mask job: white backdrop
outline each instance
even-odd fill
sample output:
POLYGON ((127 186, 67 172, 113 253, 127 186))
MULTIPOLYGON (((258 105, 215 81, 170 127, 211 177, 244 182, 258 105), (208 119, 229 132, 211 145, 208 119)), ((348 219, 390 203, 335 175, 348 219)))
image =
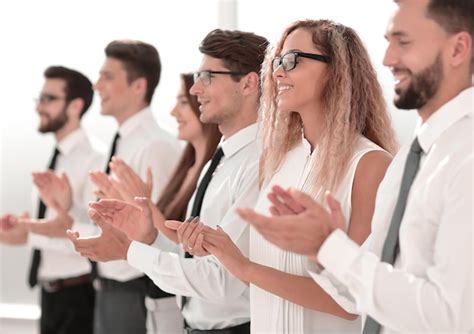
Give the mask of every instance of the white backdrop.
MULTIPOLYGON (((383 37, 385 27, 392 4, 391 0, 361 0, 357 1, 343 0, 322 1, 318 0, 239 0, 235 23, 233 15, 223 15, 218 19, 219 0, 175 0, 166 2, 141 0, 129 1, 99 1, 85 0, 76 2, 53 0, 7 0, 0 3, 0 32, 1 36, 0 71, 0 95, 3 101, 0 116, 0 212, 21 212, 30 208, 30 174, 32 170, 41 169, 46 165, 53 143, 51 136, 43 136, 36 133, 37 119, 32 98, 37 95, 43 81, 42 72, 49 65, 58 64, 74 68, 88 75, 91 80, 95 81, 104 58, 103 49, 110 40, 126 38, 140 39, 155 45, 160 52, 163 66, 162 78, 153 101, 154 112, 159 122, 174 131, 175 125, 169 114, 176 94, 180 72, 195 70, 201 59, 197 46, 206 33, 220 24, 264 35, 272 42, 276 41, 285 27, 294 20, 327 18, 335 20, 355 28, 366 43, 381 80, 400 142, 405 143, 409 141, 415 124, 415 111, 397 111, 392 106, 392 80, 389 71, 381 66, 386 43, 383 37)), ((30 252, 26 247, 15 248, 0 246, 0 303, 35 303, 37 294, 26 289, 26 276, 30 252)), ((108 143, 115 130, 115 122, 99 115, 99 105, 97 97, 84 120, 84 126, 89 133, 108 143)), ((222 0, 219 8, 232 8, 233 1, 222 0)))

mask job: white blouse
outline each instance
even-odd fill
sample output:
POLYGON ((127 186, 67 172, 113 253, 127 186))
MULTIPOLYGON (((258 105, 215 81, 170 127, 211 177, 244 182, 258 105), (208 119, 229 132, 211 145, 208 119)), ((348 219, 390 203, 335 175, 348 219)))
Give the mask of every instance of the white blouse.
MULTIPOLYGON (((350 321, 328 314, 308 309, 272 294, 251 284, 250 289, 251 313, 251 333, 294 333, 337 332, 360 332, 361 327, 360 320, 350 321)), ((279 185, 284 188, 293 187, 304 190, 306 181, 312 165, 312 160, 316 157, 315 150, 311 155, 310 144, 303 138, 300 144, 288 152, 280 168, 270 180, 265 183, 256 206, 256 211, 268 215, 271 204, 266 195, 271 191, 272 186, 279 185)), ((257 263, 271 267, 292 274, 309 277, 308 270, 310 264, 305 256, 285 251, 268 242, 257 232, 251 227, 250 232, 250 260, 257 263)), ((348 170, 338 189, 334 194, 341 204, 344 216, 348 218, 346 225, 346 231, 350 220, 352 186, 356 169, 361 157, 368 152, 382 149, 361 135, 358 140, 351 160, 348 166, 348 170)))

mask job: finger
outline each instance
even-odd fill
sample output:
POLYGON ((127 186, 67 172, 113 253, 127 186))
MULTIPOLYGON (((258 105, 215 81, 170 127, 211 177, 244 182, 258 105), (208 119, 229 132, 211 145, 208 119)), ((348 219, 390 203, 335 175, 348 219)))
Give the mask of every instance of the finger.
POLYGON ((326 197, 326 201, 330 210, 331 215, 332 219, 333 227, 345 230, 345 219, 340 204, 333 196, 329 191, 326 191, 325 195, 326 197))
POLYGON ((251 209, 238 208, 236 211, 240 217, 246 221, 254 226, 257 226, 262 227, 271 223, 271 218, 268 217, 260 214, 251 209))
POLYGON ((146 178, 147 194, 148 195, 150 196, 152 191, 153 185, 153 175, 151 167, 148 167, 147 170, 146 178))
POLYGON ((280 216, 281 214, 277 207, 276 207, 272 205, 272 206, 269 207, 269 211, 272 216, 280 216))
POLYGON ((267 197, 279 213, 278 215, 287 215, 294 214, 294 211, 279 197, 274 193, 268 193, 267 197))
POLYGON ((288 192, 293 198, 295 202, 296 202, 300 205, 305 209, 309 209, 318 211, 323 210, 324 210, 321 205, 316 202, 312 197, 305 193, 294 188, 290 188, 288 192))
POLYGON ((183 245, 183 247, 188 247, 188 240, 190 235, 191 235, 195 228, 197 224, 192 222, 190 223, 186 223, 181 225, 177 230, 178 238, 183 245))
POLYGON ((305 209, 301 204, 296 201, 295 200, 288 191, 277 185, 275 185, 272 189, 273 193, 275 194, 279 201, 285 205, 285 207, 292 211, 294 215, 295 214, 301 213, 305 209))
POLYGON ((204 227, 203 223, 200 222, 195 225, 197 225, 192 233, 189 237, 187 243, 188 248, 190 249, 194 249, 195 247, 196 241, 199 235, 203 235, 200 233, 202 232, 204 227))
POLYGON ((108 226, 109 228, 107 217, 101 214, 100 212, 93 209, 89 209, 88 212, 88 214, 92 221, 100 227, 101 227, 102 230, 107 229, 108 226))
POLYGON ((164 224, 165 224, 165 226, 173 230, 178 230, 178 228, 184 223, 179 221, 173 220, 166 220, 164 224))

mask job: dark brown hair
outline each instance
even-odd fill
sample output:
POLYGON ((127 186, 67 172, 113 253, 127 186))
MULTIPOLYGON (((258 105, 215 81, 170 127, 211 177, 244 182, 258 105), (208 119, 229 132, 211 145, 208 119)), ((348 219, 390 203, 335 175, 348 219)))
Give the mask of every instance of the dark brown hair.
MULTIPOLYGON (((157 204, 158 207, 166 219, 180 220, 184 220, 188 204, 196 187, 199 175, 207 161, 210 160, 221 138, 221 135, 216 124, 207 124, 201 123, 207 143, 206 147, 205 158, 197 170, 192 181, 185 190, 180 192, 181 188, 189 170, 195 163, 195 151, 193 146, 189 142, 186 146, 178 164, 175 170, 163 192, 157 204), (179 197, 175 196, 179 193, 183 194, 179 197)), ((191 95, 189 91, 194 82, 192 74, 182 74, 181 79, 184 84, 185 95, 194 113, 198 119, 200 114, 198 101, 196 96, 191 95)))
POLYGON ((80 72, 61 66, 49 66, 44 72, 44 77, 47 79, 60 79, 65 81, 65 86, 66 102, 68 103, 73 100, 77 98, 82 99, 84 103, 80 115, 81 118, 90 106, 92 102, 93 96, 93 91, 92 84, 88 78, 80 72))
POLYGON ((128 40, 119 40, 110 42, 105 49, 105 53, 107 57, 114 58, 122 62, 127 73, 128 82, 130 83, 139 78, 145 78, 147 82, 147 90, 145 96, 145 101, 150 104, 155 90, 159 82, 161 73, 161 61, 157 49, 151 45, 140 41, 128 40))
MULTIPOLYGON (((264 37, 252 33, 246 32, 215 29, 206 36, 201 43, 199 50, 204 54, 216 58, 221 59, 226 67, 231 71, 240 72, 246 74, 252 72, 260 73, 261 66, 265 57, 265 53, 269 43, 264 37)), ((235 81, 239 81, 239 76, 232 76, 235 81)))

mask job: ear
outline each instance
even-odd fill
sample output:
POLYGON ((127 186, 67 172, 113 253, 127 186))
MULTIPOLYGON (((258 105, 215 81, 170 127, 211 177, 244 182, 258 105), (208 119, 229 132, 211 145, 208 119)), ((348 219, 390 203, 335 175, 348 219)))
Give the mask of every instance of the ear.
POLYGON ((244 95, 250 95, 254 93, 256 91, 258 91, 260 84, 260 78, 258 74, 254 72, 250 72, 245 76, 241 79, 241 83, 244 95))
POLYGON ((141 77, 136 79, 131 83, 131 84, 134 91, 137 95, 142 95, 144 100, 145 98, 145 97, 147 89, 147 81, 145 78, 141 77))
POLYGON ((469 33, 463 31, 453 35, 451 38, 452 40, 452 44, 450 50, 450 64, 454 67, 458 67, 464 63, 470 64, 473 50, 472 49, 472 38, 469 33))
POLYGON ((78 120, 80 119, 80 115, 83 107, 84 105, 84 100, 81 98, 76 98, 72 100, 69 103, 66 111, 69 117, 72 117, 78 120))

